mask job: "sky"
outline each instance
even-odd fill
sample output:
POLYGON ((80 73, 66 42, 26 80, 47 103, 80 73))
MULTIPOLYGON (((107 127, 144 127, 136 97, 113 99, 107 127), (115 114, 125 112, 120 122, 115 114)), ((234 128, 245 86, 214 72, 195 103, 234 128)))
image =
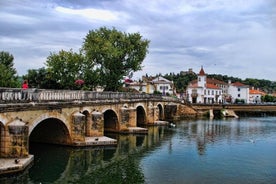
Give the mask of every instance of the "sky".
POLYGON ((203 66, 206 74, 219 74, 242 78, 252 78, 276 81, 276 0, 143 0, 41 0, 37 1, 29 0, 0 0, 0 51, 6 51, 14 56, 14 66, 19 75, 25 75, 29 69, 37 69, 45 66, 46 59, 52 53, 57 53, 61 50, 71 50, 78 52, 82 45, 85 37, 90 30, 96 30, 102 27, 113 28, 126 33, 140 33, 143 39, 150 40, 148 53, 142 64, 143 70, 134 73, 133 79, 137 79, 146 74, 150 75, 174 73, 176 74, 182 71, 186 71, 191 68, 197 74, 203 66))

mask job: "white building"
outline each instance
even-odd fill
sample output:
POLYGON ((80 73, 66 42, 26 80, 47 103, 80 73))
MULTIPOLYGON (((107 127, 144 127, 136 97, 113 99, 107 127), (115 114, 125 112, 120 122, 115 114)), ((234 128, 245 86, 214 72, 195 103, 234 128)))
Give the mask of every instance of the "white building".
POLYGON ((229 82, 228 93, 231 100, 231 104, 232 103, 240 102, 249 103, 249 88, 248 86, 243 84, 239 82, 237 82, 233 83, 229 82))
POLYGON ((129 87, 138 91, 142 93, 145 92, 143 93, 153 94, 154 92, 158 92, 163 94, 164 95, 173 95, 174 93, 174 86, 173 82, 168 80, 163 77, 159 76, 160 77, 150 78, 143 77, 143 82, 133 82, 128 84, 129 87))
POLYGON ((186 93, 187 101, 193 103, 209 103, 207 104, 216 103, 222 103, 222 88, 221 88, 216 85, 212 83, 208 83, 207 75, 205 73, 202 67, 199 73, 197 80, 193 81, 188 85, 186 93))
POLYGON ((173 95, 174 93, 174 86, 173 82, 166 79, 160 76, 158 77, 157 77, 152 80, 152 84, 154 85, 154 90, 159 92, 163 94, 164 95, 173 95))
POLYGON ((263 92, 258 89, 255 89, 253 88, 249 90, 249 103, 259 103, 263 100, 261 100, 262 96, 264 96, 267 94, 263 92))

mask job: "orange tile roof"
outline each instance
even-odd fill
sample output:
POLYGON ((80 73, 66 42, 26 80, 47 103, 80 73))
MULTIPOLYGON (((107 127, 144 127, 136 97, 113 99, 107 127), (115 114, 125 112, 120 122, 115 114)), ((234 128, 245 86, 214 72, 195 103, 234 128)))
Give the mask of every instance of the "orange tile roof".
POLYGON ((221 89, 219 87, 213 84, 209 83, 208 82, 206 87, 212 89, 221 89))
POLYGON ((212 78, 207 78, 207 83, 219 84, 226 85, 227 85, 227 83, 223 81, 212 78))
POLYGON ((239 82, 234 82, 236 83, 232 83, 231 85, 239 87, 243 86, 247 86, 239 82))
POLYGON ((251 95, 256 94, 265 95, 266 93, 259 90, 250 89, 249 92, 249 94, 253 94, 251 95))

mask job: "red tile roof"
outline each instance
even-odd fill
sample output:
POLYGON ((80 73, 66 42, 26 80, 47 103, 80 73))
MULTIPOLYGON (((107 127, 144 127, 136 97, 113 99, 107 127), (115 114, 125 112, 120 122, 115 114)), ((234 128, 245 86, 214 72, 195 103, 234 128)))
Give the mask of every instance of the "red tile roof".
POLYGON ((247 86, 239 82, 234 82, 236 83, 233 83, 230 85, 240 87, 245 86, 247 86))
POLYGON ((223 81, 218 80, 213 78, 207 78, 207 83, 216 84, 227 85, 227 83, 223 81))
POLYGON ((207 83, 207 88, 214 89, 221 89, 219 87, 213 84, 209 83, 207 83))
POLYGON ((248 93, 253 95, 254 94, 265 95, 266 93, 259 90, 250 89, 249 91, 250 92, 248 93))

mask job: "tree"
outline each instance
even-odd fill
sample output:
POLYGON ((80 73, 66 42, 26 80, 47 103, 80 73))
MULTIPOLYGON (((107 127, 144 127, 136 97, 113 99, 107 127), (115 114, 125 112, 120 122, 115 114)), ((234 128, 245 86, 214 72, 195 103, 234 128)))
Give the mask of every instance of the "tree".
POLYGON ((23 79, 27 79, 29 83, 29 86, 33 88, 51 89, 55 89, 57 87, 54 85, 57 85, 56 80, 52 79, 49 74, 47 70, 43 67, 42 68, 36 69, 32 69, 28 70, 27 76, 26 74, 25 76, 24 74, 23 79))
POLYGON ((13 63, 14 58, 13 55, 9 54, 8 52, 2 51, 0 53, 0 86, 3 87, 20 87, 20 85, 17 74, 16 70, 14 67, 14 61, 13 63))
POLYGON ((83 71, 82 73, 84 59, 83 55, 80 53, 76 53, 72 51, 73 50, 67 51, 62 50, 58 53, 50 53, 50 56, 47 57, 46 65, 47 67, 47 80, 51 81, 52 85, 52 88, 57 89, 76 89, 77 87, 75 83, 75 81, 79 79, 83 79, 83 71))
POLYGON ((117 91, 122 85, 122 79, 127 76, 131 73, 142 69, 141 65, 146 56, 148 49, 149 41, 141 38, 143 37, 138 33, 127 34, 116 30, 115 28, 109 29, 103 27, 97 30, 89 31, 85 38, 83 46, 83 50, 86 56, 87 60, 98 72, 99 76, 98 81, 101 86, 105 87, 105 91, 117 91))

